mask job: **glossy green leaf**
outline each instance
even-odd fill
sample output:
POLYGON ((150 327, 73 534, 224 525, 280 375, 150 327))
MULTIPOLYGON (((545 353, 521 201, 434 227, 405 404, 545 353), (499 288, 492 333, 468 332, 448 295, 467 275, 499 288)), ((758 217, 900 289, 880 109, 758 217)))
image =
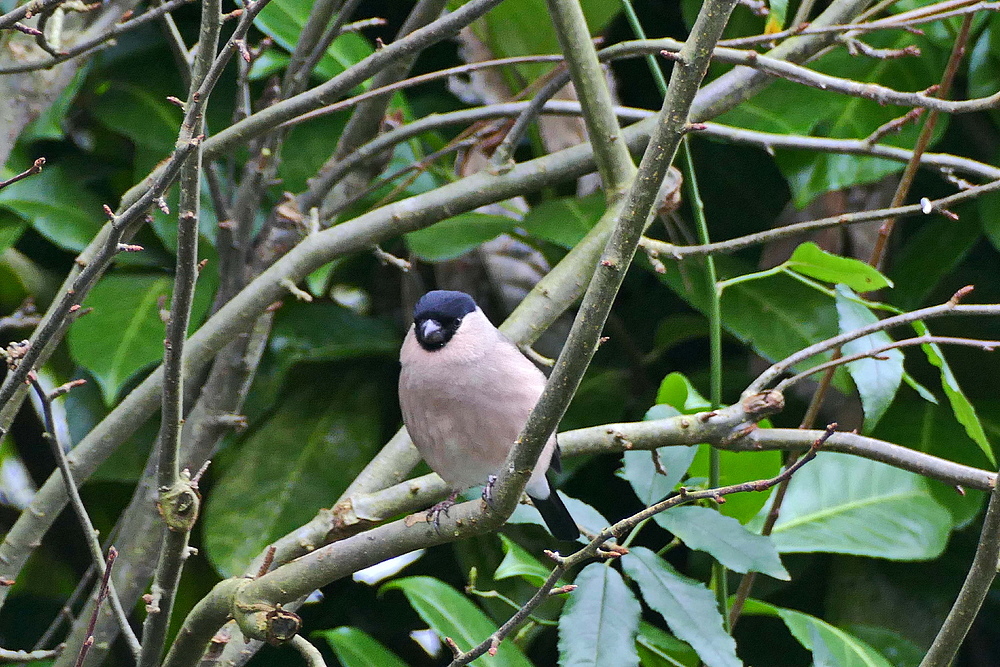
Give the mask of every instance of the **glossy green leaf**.
POLYGON ((277 316, 269 342, 269 350, 278 366, 278 378, 282 378, 294 365, 305 362, 327 362, 373 356, 397 356, 401 342, 396 327, 388 321, 364 317, 337 304, 327 302, 305 303, 295 302, 286 303, 277 316))
MULTIPOLYGON (((840 453, 822 452, 792 477, 772 538, 779 553, 812 552, 832 552, 907 561, 935 559, 944 550, 951 527, 951 515, 933 497, 924 477, 882 463, 840 453)), ((764 519, 763 511, 749 527, 758 530, 764 519)))
POLYGON ((925 652, 909 639, 894 631, 883 627, 868 625, 851 624, 844 625, 841 629, 875 649, 895 667, 919 667, 925 652))
MULTIPOLYGON (((872 436, 901 446, 962 464, 981 468, 988 465, 985 457, 968 436, 948 405, 927 403, 913 396, 902 393, 894 403, 872 436)), ((966 528, 979 514, 988 495, 984 492, 965 488, 965 494, 958 494, 954 486, 935 480, 927 479, 927 483, 935 499, 951 513, 953 529, 966 528)), ((1000 416, 1000 405, 991 410, 994 415, 1000 416)), ((989 409, 987 404, 982 406, 989 409)))
POLYGON ((690 505, 671 508, 654 516, 656 523, 676 536, 689 548, 708 553, 728 569, 743 573, 752 571, 766 574, 776 579, 789 580, 790 576, 784 567, 772 541, 767 537, 748 531, 740 522, 713 509, 690 505))
MULTIPOLYGON (((261 31, 273 38, 276 43, 288 52, 292 52, 314 4, 309 0, 274 0, 263 9, 254 22, 261 31)), ((317 65, 315 72, 324 79, 329 79, 365 58, 372 53, 372 48, 362 36, 353 32, 345 32, 335 39, 317 65)))
POLYGON ((606 210, 606 203, 604 193, 599 191, 582 198, 570 197, 547 200, 532 208, 525 216, 520 226, 536 237, 550 241, 565 248, 572 248, 591 230, 606 210))
MULTIPOLYGON (((884 123, 903 115, 907 110, 889 105, 882 106, 873 100, 843 95, 779 79, 748 102, 721 116, 719 122, 736 125, 750 129, 787 134, 809 134, 834 138, 863 139, 884 123)), ((898 90, 923 90, 937 82, 941 71, 936 50, 923 38, 903 33, 865 36, 864 41, 878 48, 900 48, 916 44, 924 51, 921 59, 900 58, 876 60, 851 56, 846 49, 831 51, 810 64, 810 68, 828 74, 859 81, 881 83, 898 90)), ((799 151, 777 151, 776 162, 788 180, 796 207, 802 208, 820 194, 878 180, 887 175, 902 170, 903 162, 831 153, 799 151)), ((910 124, 899 133, 884 137, 880 143, 903 147, 913 147, 921 124, 910 124)), ((933 142, 941 137, 946 127, 938 125, 935 130, 933 142)))
POLYGON ((73 324, 68 335, 70 349, 74 359, 90 371, 100 386, 105 402, 111 405, 126 380, 139 370, 162 359, 165 326, 159 316, 158 300, 170 293, 172 282, 167 277, 159 276, 115 274, 107 276, 91 290, 83 305, 94 309, 73 324))
POLYGON ((24 129, 18 138, 20 142, 26 143, 42 140, 59 140, 65 138, 64 125, 65 118, 72 108, 82 85, 90 72, 94 63, 94 60, 83 60, 70 82, 61 92, 54 102, 44 108, 35 120, 24 129))
POLYGON ((623 466, 616 474, 629 482, 640 501, 647 506, 654 504, 667 497, 674 489, 686 473, 697 451, 697 447, 670 446, 651 451, 628 451, 623 454, 623 466), (653 456, 659 461, 659 465, 666 474, 661 474, 657 469, 653 456))
MULTIPOLYGON (((968 98, 987 97, 1000 90, 1000 19, 995 13, 991 13, 985 28, 975 41, 969 57, 968 72, 968 98)), ((1000 121, 1000 111, 994 108, 989 111, 995 122, 1000 121)))
POLYGON ((110 129, 130 139, 134 144, 161 154, 158 159, 164 158, 172 150, 177 139, 184 111, 137 83, 116 81, 100 87, 89 101, 91 111, 100 122, 110 129))
POLYGON ((0 211, 0 253, 1 253, 16 243, 27 227, 27 222, 23 219, 7 211, 0 211))
POLYGON ((315 637, 320 637, 329 643, 342 667, 406 667, 406 663, 365 632, 355 627, 342 626, 328 630, 322 630, 311 633, 315 637))
POLYGON ((219 478, 206 505, 204 515, 204 540, 209 560, 223 576, 236 576, 275 539, 310 520, 319 509, 330 506, 381 445, 378 386, 360 371, 330 377, 326 382, 301 383, 288 388, 271 416, 251 433, 227 465, 220 463, 219 478))
POLYGON ((677 372, 671 372, 661 382, 657 393, 656 404, 669 404, 683 414, 690 414, 711 409, 711 403, 701 395, 686 376, 677 372))
MULTIPOLYGON (((858 359, 847 363, 848 370, 858 389, 864 411, 864 433, 870 433, 893 401, 903 378, 903 353, 896 348, 877 353, 877 358, 870 357, 858 359)), ((839 284, 836 289, 836 302, 841 332, 849 332, 877 322, 878 318, 865 306, 857 303, 855 294, 839 284)), ((869 353, 893 342, 886 332, 877 332, 843 344, 842 349, 844 356, 869 353)))
POLYGON ((676 637, 688 643, 698 654, 707 667, 741 667, 742 663, 735 653, 736 645, 734 640, 724 629, 722 616, 716 604, 714 594, 700 582, 681 575, 670 564, 645 547, 633 547, 630 552, 621 558, 622 566, 629 577, 638 583, 643 598, 648 605, 663 617, 671 631, 676 637))
MULTIPOLYGON (((747 452, 738 452, 719 450, 720 470, 720 485, 740 484, 744 482, 771 478, 778 474, 782 465, 782 453, 777 451, 747 452)), ((718 508, 723 515, 731 517, 744 524, 751 520, 766 503, 770 492, 744 492, 726 496, 726 502, 718 508)), ((693 477, 707 479, 709 475, 709 445, 701 445, 689 470, 689 475, 693 477)))
POLYGON ((98 232, 106 219, 102 210, 101 202, 81 184, 80 179, 72 176, 59 165, 45 166, 41 173, 17 182, 0 190, 0 208, 7 209, 27 221, 41 234, 60 247, 72 251, 81 251, 98 232))
MULTIPOLYGON (((957 420, 962 424, 970 438, 978 445, 993 467, 997 465, 992 447, 986 435, 975 408, 962 391, 954 374, 946 360, 939 346, 935 343, 921 345, 929 362, 940 370, 942 386, 948 399, 957 420)), ((916 322, 912 324, 919 335, 929 335, 929 330, 924 322, 916 322)))
POLYGON ((640 605, 617 571, 600 563, 592 563, 579 572, 574 582, 577 587, 570 595, 559 620, 559 642, 560 666, 565 667, 601 667, 608 665, 627 667, 638 665, 638 656, 635 645, 641 611, 640 605))
POLYGON ((513 577, 520 577, 539 587, 548 577, 551 572, 551 567, 547 567, 529 553, 525 549, 503 534, 499 534, 504 552, 504 558, 496 569, 493 576, 497 581, 513 577))
POLYGON ((517 220, 504 216, 471 212, 455 216, 430 227, 405 235, 407 245, 414 254, 425 261, 435 262, 453 259, 492 239, 511 230, 518 224, 517 220))
POLYGON ((12 246, 0 253, 0 303, 8 304, 11 310, 24 301, 26 297, 48 296, 54 293, 58 286, 52 278, 51 274, 45 271, 43 267, 12 246))
MULTIPOLYGON (((548 18, 548 11, 544 0, 505 0, 475 24, 476 33, 486 44, 495 57, 560 53, 559 43, 551 22, 548 18)), ((620 4, 603 0, 584 0, 580 3, 592 35, 596 35, 620 9, 620 4)), ((514 68, 523 76, 533 78, 551 70, 551 64, 523 64, 514 68)))
POLYGON ((786 263, 791 270, 806 276, 830 283, 841 283, 859 292, 868 292, 892 286, 892 282, 877 270, 866 263, 859 260, 828 253, 812 242, 806 242, 799 245, 786 263))
POLYGON ((869 645, 839 628, 806 613, 778 607, 756 600, 748 600, 743 614, 775 616, 781 618, 796 639, 806 648, 814 652, 814 658, 817 651, 832 665, 839 667, 893 667, 889 661, 869 645))
POLYGON ((788 0, 770 0, 768 4, 770 10, 767 19, 766 27, 769 32, 775 32, 783 30, 786 24, 786 20, 788 7, 788 0))
POLYGON ((697 653, 687 644, 652 624, 642 621, 639 627, 636 643, 641 667, 697 667, 700 663, 697 653))
MULTIPOLYGON (((749 345, 764 358, 776 361, 814 343, 836 335, 837 329, 836 311, 832 299, 786 275, 776 275, 765 279, 732 285, 723 292, 721 303, 723 328, 730 334, 749 345)), ((708 301, 715 288, 706 284, 700 262, 692 260, 681 263, 681 270, 672 270, 657 277, 670 286, 675 293, 703 313, 707 313, 708 301)), ((720 279, 750 273, 753 269, 750 264, 731 257, 715 257, 720 279)), ((834 384, 845 392, 850 390, 850 381, 845 379, 846 375, 839 372, 835 376, 834 384)), ((828 356, 818 356, 799 365, 796 369, 803 369, 825 360, 828 356)))
MULTIPOLYGON (((950 277, 976 244, 991 219, 982 214, 990 200, 1000 204, 1000 192, 977 199, 979 215, 973 215, 974 206, 962 206, 962 221, 957 222, 939 216, 923 221, 918 227, 911 222, 907 223, 908 231, 912 229, 913 234, 907 234, 901 247, 893 249, 890 275, 894 282, 894 288, 887 298, 895 306, 904 310, 911 310, 926 305, 928 298, 942 281, 950 277), (934 261, 927 261, 927 251, 931 247, 935 248, 934 261), (982 227, 970 223, 974 216, 982 222, 982 227)), ((992 219, 995 224, 1000 223, 1000 206, 992 219)))
MULTIPOLYGON (((381 593, 390 590, 401 590, 423 621, 441 637, 449 637, 463 650, 468 650, 486 640, 498 627, 468 598, 447 584, 435 578, 424 576, 414 576, 391 581, 380 589, 381 593)), ((532 667, 530 663, 515 645, 508 640, 501 643, 495 656, 485 655, 476 662, 486 667, 514 666, 532 667)))

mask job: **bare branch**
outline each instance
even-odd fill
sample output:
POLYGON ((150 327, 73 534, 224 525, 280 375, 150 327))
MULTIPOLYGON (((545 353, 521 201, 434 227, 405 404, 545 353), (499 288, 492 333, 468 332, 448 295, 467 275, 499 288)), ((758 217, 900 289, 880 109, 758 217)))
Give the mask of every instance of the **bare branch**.
POLYGON ((0 189, 36 174, 41 173, 42 169, 45 164, 46 160, 43 156, 34 161, 31 167, 24 171, 4 181, 0 181, 0 189))

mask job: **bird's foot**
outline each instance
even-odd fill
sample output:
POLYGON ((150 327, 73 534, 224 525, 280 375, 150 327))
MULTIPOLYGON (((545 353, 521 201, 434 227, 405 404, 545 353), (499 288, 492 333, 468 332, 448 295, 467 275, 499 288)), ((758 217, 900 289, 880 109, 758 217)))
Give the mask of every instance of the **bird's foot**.
POLYGON ((453 491, 448 498, 436 504, 427 510, 426 514, 428 522, 433 523, 435 530, 440 532, 440 516, 442 513, 446 515, 452 506, 456 504, 455 501, 458 495, 458 491, 453 491))
POLYGON ((493 503, 493 497, 492 492, 498 478, 496 475, 488 475, 487 482, 483 489, 482 495, 482 499, 488 506, 492 507, 493 503))

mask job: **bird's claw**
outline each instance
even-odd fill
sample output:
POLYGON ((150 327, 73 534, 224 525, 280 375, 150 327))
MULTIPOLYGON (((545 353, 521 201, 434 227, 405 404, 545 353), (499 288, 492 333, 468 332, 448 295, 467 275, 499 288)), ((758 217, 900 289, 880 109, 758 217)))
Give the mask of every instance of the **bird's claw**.
POLYGON ((448 498, 436 504, 427 510, 426 514, 428 521, 432 523, 436 531, 440 533, 440 516, 442 513, 447 515, 451 507, 456 504, 455 500, 458 494, 457 492, 453 492, 448 498))
POLYGON ((493 488, 498 478, 496 475, 488 475, 487 482, 483 489, 482 496, 482 500, 488 505, 492 507, 493 503, 493 498, 492 494, 493 488))

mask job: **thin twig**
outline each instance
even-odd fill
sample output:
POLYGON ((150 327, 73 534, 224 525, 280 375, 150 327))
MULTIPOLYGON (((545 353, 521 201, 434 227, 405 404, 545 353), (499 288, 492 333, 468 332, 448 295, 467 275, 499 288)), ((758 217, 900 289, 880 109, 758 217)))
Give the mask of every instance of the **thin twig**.
POLYGON ((364 101, 396 91, 459 74, 464 74, 483 69, 514 64, 555 62, 563 62, 563 55, 533 55, 531 56, 517 56, 470 63, 440 70, 412 77, 386 85, 308 112, 281 123, 278 128, 291 127, 300 123, 337 112, 356 105, 364 101))
MULTIPOLYGON (((36 375, 32 372, 28 379, 42 405, 45 429, 43 436, 50 444, 64 483, 67 494, 81 527, 93 563, 99 574, 105 580, 102 584, 102 600, 108 588, 111 592, 111 604, 114 615, 134 656, 138 655, 140 649, 139 642, 129 624, 126 612, 122 606, 113 584, 109 579, 109 568, 97 537, 98 532, 94 527, 80 496, 64 449, 58 438, 52 411, 52 396, 45 391, 36 375)), ((108 555, 108 561, 113 561, 112 552, 117 555, 112 546, 108 555)))
POLYGON ((14 183, 36 174, 41 173, 42 169, 46 162, 45 157, 39 157, 34 162, 31 167, 7 180, 0 181, 0 190, 14 183))
POLYGON ((990 1, 960 0, 956 2, 944 2, 919 8, 924 11, 952 7, 951 9, 918 14, 911 12, 887 17, 873 21, 825 26, 815 26, 799 23, 794 27, 776 33, 755 35, 724 40, 720 42, 720 46, 735 48, 743 48, 761 44, 769 44, 793 37, 804 35, 869 32, 884 30, 908 29, 929 23, 942 21, 954 17, 977 13, 981 11, 1000 11, 1000 2, 990 1))
POLYGON ((118 555, 117 551, 114 547, 110 547, 108 551, 107 561, 103 566, 103 573, 101 585, 99 589, 94 608, 88 627, 87 638, 83 643, 80 650, 75 667, 82 667, 85 661, 88 652, 94 641, 94 631, 96 624, 102 601, 108 597, 110 592, 114 600, 113 589, 110 579, 113 565, 118 555))
MULTIPOLYGON (((927 206, 919 204, 845 214, 785 226, 724 241, 700 245, 680 246, 649 238, 644 238, 642 244, 644 248, 653 252, 659 257, 678 259, 720 253, 731 253, 745 248, 808 231, 893 217, 900 217, 916 215, 926 215, 927 206)), ((928 202, 931 212, 949 210, 958 203, 1000 190, 1000 179, 987 184, 968 189, 946 197, 928 202)))
POLYGON ((785 391, 791 386, 813 374, 822 371, 865 358, 876 358, 881 354, 890 350, 905 347, 928 344, 946 344, 975 347, 990 352, 1000 346, 1000 341, 971 339, 954 337, 926 335, 892 342, 867 351, 845 356, 841 356, 820 364, 779 382, 774 388, 778 391, 785 391))
MULTIPOLYGON (((861 82, 825 74, 790 62, 761 55, 754 51, 741 51, 733 49, 717 48, 712 59, 725 63, 747 66, 787 80, 823 90, 875 101, 882 105, 890 104, 899 106, 922 107, 948 113, 969 113, 996 108, 1000 103, 1000 91, 988 97, 959 101, 942 100, 929 92, 903 92, 878 84, 861 82)), ((665 49, 660 54, 673 60, 673 51, 665 49)))
POLYGON ((974 314, 993 313, 1000 314, 1000 306, 972 305, 967 306, 958 304, 973 288, 969 286, 958 291, 945 303, 890 317, 811 345, 774 364, 757 377, 744 392, 744 396, 753 395, 768 387, 789 369, 817 354, 837 347, 870 334, 917 321, 952 314, 974 314))
POLYGON ((53 649, 39 649, 31 651, 17 650, 13 650, 0 648, 0 662, 7 663, 25 663, 51 659, 57 657, 61 654, 64 647, 60 646, 53 649))
POLYGON ((300 634, 296 634, 288 642, 292 647, 296 649, 305 661, 308 667, 326 667, 326 664, 320 651, 300 634))

